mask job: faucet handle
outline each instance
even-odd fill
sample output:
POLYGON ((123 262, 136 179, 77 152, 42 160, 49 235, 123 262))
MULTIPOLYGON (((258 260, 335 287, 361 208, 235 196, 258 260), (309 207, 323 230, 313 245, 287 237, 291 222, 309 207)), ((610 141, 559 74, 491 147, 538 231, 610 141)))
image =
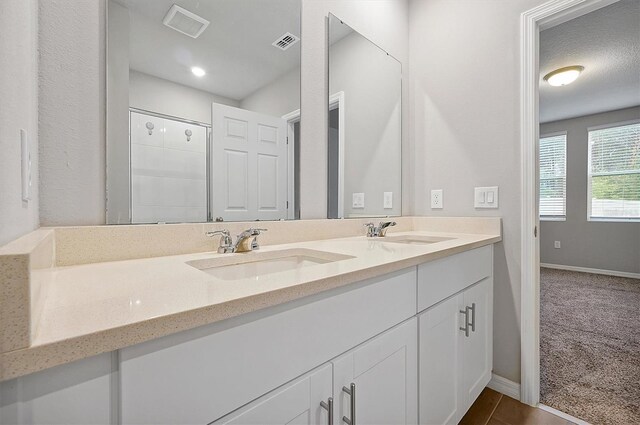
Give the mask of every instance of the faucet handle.
POLYGON ((217 235, 221 235, 220 242, 218 249, 218 253, 225 253, 229 252, 232 248, 233 243, 230 234, 229 230, 223 229, 224 230, 209 231, 204 234, 208 237, 212 237, 217 235))
POLYGON ((375 228, 376 230, 374 223, 370 222, 368 223, 363 224, 363 226, 367 227, 367 236, 369 237, 373 237, 375 233, 375 228))
POLYGON ((210 231, 209 231, 204 234, 208 237, 212 237, 217 235, 230 236, 230 234, 229 230, 223 229, 224 230, 210 231))
POLYGON ((248 230, 252 233, 252 234, 256 236, 261 234, 261 232, 269 231, 267 230, 269 229, 259 228, 252 228, 248 230))

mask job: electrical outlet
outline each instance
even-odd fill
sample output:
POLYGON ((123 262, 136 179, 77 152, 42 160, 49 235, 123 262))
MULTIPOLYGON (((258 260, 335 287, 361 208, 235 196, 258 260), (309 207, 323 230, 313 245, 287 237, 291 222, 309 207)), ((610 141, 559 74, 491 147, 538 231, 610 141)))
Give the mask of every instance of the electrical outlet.
POLYGON ((365 199, 365 194, 363 193, 353 193, 352 196, 352 208, 365 208, 365 202, 364 197, 365 199))
POLYGON ((386 209, 392 209, 393 207, 393 192, 384 192, 383 201, 383 208, 386 209))
POLYGON ((431 208, 434 209, 443 209, 443 192, 442 188, 437 190, 431 190, 431 208))
POLYGON ((556 249, 560 249, 561 247, 561 241, 554 241, 554 248, 556 249))

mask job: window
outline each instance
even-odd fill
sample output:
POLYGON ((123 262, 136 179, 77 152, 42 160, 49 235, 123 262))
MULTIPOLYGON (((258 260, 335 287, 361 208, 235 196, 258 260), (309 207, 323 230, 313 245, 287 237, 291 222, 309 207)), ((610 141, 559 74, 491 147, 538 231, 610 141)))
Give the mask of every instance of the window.
POLYGON ((589 130, 588 194, 589 208, 589 219, 635 220, 640 219, 640 122, 589 130))
POLYGON ((566 213, 566 133, 546 136, 541 137, 539 143, 539 159, 540 181, 539 208, 540 217, 543 219, 565 219, 566 213))

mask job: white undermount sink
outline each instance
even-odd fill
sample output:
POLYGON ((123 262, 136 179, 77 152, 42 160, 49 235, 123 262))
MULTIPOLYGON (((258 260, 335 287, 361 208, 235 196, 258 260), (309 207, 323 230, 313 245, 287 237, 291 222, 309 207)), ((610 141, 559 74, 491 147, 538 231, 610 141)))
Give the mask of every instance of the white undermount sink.
POLYGON ((296 270, 317 265, 353 258, 352 256, 307 249, 289 249, 278 251, 252 252, 244 254, 224 255, 218 257, 188 261, 187 264, 219 279, 225 280, 246 279, 257 279, 261 276, 292 270, 296 270))
POLYGON ((382 239, 386 242, 399 243, 415 245, 420 245, 431 244, 454 239, 455 238, 443 237, 432 236, 410 235, 399 235, 397 236, 387 236, 382 239))

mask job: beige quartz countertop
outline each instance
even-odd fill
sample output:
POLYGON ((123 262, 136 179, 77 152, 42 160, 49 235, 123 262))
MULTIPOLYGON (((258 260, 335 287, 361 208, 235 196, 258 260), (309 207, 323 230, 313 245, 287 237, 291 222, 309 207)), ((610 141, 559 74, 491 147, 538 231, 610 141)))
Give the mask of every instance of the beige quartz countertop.
POLYGON ((243 254, 219 254, 212 252, 48 268, 32 271, 32 277, 44 291, 44 304, 37 320, 31 345, 27 348, 3 353, 0 358, 0 380, 5 380, 61 364, 124 347, 276 305, 453 254, 500 241, 500 235, 467 234, 413 231, 392 234, 445 237, 453 239, 424 245, 396 243, 380 238, 354 237, 266 246, 255 252, 243 254), (347 259, 249 278, 227 280, 216 278, 186 263, 196 260, 240 256, 244 257, 291 249, 304 249, 343 255, 347 259))

